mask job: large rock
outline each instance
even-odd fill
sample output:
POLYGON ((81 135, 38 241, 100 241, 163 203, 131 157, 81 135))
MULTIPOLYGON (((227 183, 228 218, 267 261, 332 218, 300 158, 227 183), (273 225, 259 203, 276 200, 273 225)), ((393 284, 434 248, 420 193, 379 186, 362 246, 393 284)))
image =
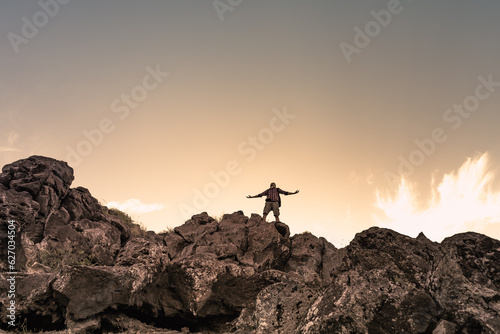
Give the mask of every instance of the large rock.
POLYGON ((381 332, 394 333, 426 333, 435 329, 439 332, 454 326, 465 333, 495 333, 500 326, 500 298, 498 284, 498 261, 500 254, 500 242, 482 235, 470 234, 461 235, 445 240, 442 245, 431 242, 421 234, 416 240, 386 229, 372 228, 357 235, 347 248, 342 263, 336 270, 333 282, 318 296, 296 333, 377 333, 381 332))
POLYGON ((102 208, 98 201, 91 195, 88 189, 81 187, 75 189, 71 189, 67 196, 64 199, 62 205, 67 211, 70 215, 71 220, 90 219, 101 218, 102 208))
POLYGON ((265 288, 258 294, 254 308, 250 310, 247 308, 235 322, 235 328, 241 330, 245 330, 260 334, 275 333, 293 333, 305 317, 317 294, 316 290, 297 280, 292 279, 276 283, 265 288))
POLYGON ((324 238, 318 238, 310 233, 306 232, 301 234, 296 235, 291 238, 292 247, 291 256, 285 267, 285 271, 294 271, 300 274, 308 284, 319 284, 325 280, 331 279, 335 255, 338 253, 334 245, 330 243, 324 238))
MULTIPOLYGON (((52 283, 56 280, 57 275, 53 273, 36 273, 28 275, 15 275, 16 291, 16 312, 18 317, 21 316, 31 328, 38 329, 50 330, 65 329, 65 317, 64 313, 65 307, 65 302, 55 297, 52 288, 52 283)), ((16 323, 22 323, 20 320, 16 323)))
MULTIPOLYGON (((2 228, 0 230, 0 240, 2 240, 2 247, 0 247, 0 255, 2 259, 7 259, 7 254, 8 248, 3 245, 7 245, 7 224, 10 220, 15 228, 17 239, 15 243, 15 247, 16 261, 15 265, 17 270, 21 270, 26 268, 26 263, 28 259, 25 254, 26 248, 35 243, 43 240, 44 224, 43 220, 37 219, 40 208, 39 203, 35 202, 26 192, 20 193, 14 190, 7 189, 2 185, 0 185, 0 219, 2 228)), ((0 269, 2 272, 9 271, 7 268, 7 262, 4 260, 0 262, 0 269)))
POLYGON ((0 177, 0 183, 6 187, 20 193, 23 192, 28 192, 32 198, 40 204, 40 213, 47 216, 53 208, 57 209, 61 201, 67 194, 71 184, 74 179, 73 173, 73 169, 67 165, 67 163, 49 158, 38 156, 32 156, 32 157, 12 163, 3 167, 0 177))
MULTIPOLYGON (((187 244, 176 258, 182 258, 197 254, 215 254, 219 260, 227 259, 252 268, 257 272, 272 269, 282 269, 290 258, 291 244, 289 233, 281 233, 275 225, 262 222, 262 218, 254 214, 249 218, 239 211, 229 215, 224 215, 220 223, 209 217, 206 212, 193 217, 181 226, 175 228, 175 232, 183 238, 187 244)), ((289 229, 283 223, 280 228, 289 229)))
POLYGON ((481 333, 497 333, 500 328, 500 241, 475 233, 463 233, 443 240, 441 248, 444 254, 435 264, 435 268, 429 278, 429 287, 435 300, 440 304, 447 319, 456 324, 464 332, 470 333, 474 332, 481 333))

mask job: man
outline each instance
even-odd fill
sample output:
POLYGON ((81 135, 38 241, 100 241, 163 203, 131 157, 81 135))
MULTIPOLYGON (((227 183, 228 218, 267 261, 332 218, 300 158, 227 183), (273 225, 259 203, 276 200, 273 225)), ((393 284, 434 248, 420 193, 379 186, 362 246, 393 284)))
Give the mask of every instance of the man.
POLYGON ((272 210, 277 222, 279 222, 279 208, 281 205, 280 197, 279 194, 290 195, 299 193, 299 189, 292 193, 279 189, 281 188, 276 188, 276 185, 273 181, 270 185, 270 188, 259 194, 254 196, 248 195, 247 198, 254 198, 261 197, 265 195, 267 196, 263 214, 263 220, 266 221, 266 218, 269 212, 272 210))

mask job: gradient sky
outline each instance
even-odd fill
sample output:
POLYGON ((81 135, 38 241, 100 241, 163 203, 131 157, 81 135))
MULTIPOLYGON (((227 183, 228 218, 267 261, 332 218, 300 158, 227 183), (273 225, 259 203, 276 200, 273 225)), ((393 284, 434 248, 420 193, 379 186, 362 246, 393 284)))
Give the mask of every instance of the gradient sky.
POLYGON ((206 211, 213 216, 239 211, 262 214, 264 199, 244 198, 264 191, 272 181, 285 190, 301 193, 283 198, 281 219, 290 226, 292 234, 308 231, 326 238, 338 247, 346 246, 356 233, 377 224, 415 237, 420 230, 436 242, 457 232, 472 230, 500 239, 500 197, 497 167, 500 161, 500 68, 498 62, 500 51, 500 2, 492 0, 310 1, 287 0, 265 1, 236 0, 204 1, 142 1, 118 0, 96 1, 45 0, 1 2, 0 7, 0 165, 36 154, 68 161, 75 171, 73 187, 84 186, 103 204, 117 204, 148 228, 157 232, 180 225, 195 213, 206 211))

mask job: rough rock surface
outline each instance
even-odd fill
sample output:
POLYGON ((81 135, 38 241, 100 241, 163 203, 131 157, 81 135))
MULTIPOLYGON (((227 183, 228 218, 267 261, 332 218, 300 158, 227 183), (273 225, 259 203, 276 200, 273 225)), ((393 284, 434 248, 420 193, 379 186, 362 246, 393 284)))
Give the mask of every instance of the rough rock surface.
POLYGON ((498 333, 500 329, 500 241, 475 233, 457 234, 438 244, 421 235, 413 239, 391 230, 374 227, 359 233, 347 247, 338 250, 326 240, 307 233, 291 236, 287 224, 264 223, 259 215, 245 216, 241 211, 224 215, 219 222, 204 213, 194 216, 184 224, 167 233, 144 232, 118 212, 106 209, 84 188, 70 189, 74 171, 65 163, 44 157, 34 156, 5 166, 0 175, 1 268, 0 295, 2 330, 43 330, 48 333, 104 333, 113 332, 136 333, 260 333, 498 333), (7 260, 8 220, 14 220, 16 228, 16 327, 9 326, 9 266, 7 260))

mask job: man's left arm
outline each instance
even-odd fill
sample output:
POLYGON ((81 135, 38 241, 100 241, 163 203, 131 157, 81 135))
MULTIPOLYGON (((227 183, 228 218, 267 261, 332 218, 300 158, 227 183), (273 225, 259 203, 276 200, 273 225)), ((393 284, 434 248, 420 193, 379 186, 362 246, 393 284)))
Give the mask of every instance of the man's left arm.
POLYGON ((298 190, 294 191, 296 192, 291 192, 285 191, 281 189, 278 189, 278 192, 285 195, 291 195, 296 194, 300 191, 298 190))

